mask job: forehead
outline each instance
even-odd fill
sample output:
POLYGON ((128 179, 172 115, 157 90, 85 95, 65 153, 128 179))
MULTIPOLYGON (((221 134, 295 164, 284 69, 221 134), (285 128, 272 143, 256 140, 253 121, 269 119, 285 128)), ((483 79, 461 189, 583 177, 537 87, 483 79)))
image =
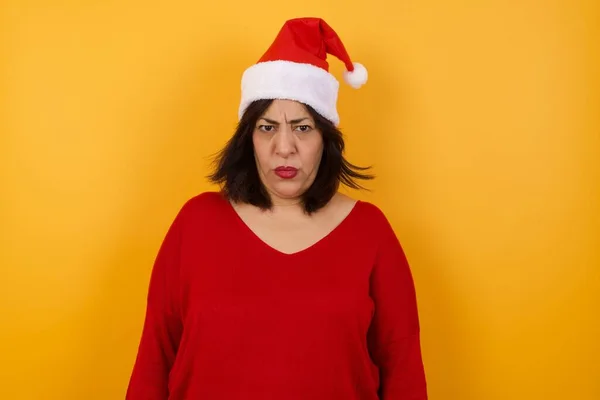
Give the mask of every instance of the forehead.
POLYGON ((288 119, 293 119, 311 117, 311 115, 303 104, 299 102, 291 100, 276 99, 272 103, 262 116, 267 117, 273 119, 283 118, 288 119))

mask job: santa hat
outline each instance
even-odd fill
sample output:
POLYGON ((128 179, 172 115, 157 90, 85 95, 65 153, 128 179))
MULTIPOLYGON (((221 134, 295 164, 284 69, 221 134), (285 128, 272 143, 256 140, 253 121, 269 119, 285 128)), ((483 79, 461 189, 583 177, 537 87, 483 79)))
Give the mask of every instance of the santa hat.
POLYGON ((342 42, 334 30, 321 18, 297 18, 286 21, 272 44, 258 62, 244 71, 241 84, 242 93, 239 109, 239 118, 241 118, 245 110, 251 102, 261 99, 285 99, 298 101, 310 106, 336 126, 340 123, 336 105, 340 83, 330 72, 326 54, 334 55, 345 64, 346 70, 343 74, 345 82, 356 89, 366 83, 368 75, 364 66, 351 60, 342 42))

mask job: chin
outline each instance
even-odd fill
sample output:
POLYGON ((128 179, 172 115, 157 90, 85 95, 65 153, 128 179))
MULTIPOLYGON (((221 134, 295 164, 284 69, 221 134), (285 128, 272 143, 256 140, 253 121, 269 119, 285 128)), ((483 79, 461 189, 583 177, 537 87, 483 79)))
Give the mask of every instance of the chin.
POLYGON ((282 182, 273 186, 272 189, 275 195, 281 198, 290 199, 297 198, 301 196, 305 192, 301 185, 292 182, 286 183, 287 182, 282 182))

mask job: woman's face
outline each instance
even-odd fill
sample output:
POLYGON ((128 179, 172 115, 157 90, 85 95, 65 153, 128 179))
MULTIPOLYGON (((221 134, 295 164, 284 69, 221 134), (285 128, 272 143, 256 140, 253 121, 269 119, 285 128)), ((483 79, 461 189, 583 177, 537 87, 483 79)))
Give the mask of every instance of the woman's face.
POLYGON ((316 129, 315 122, 304 105, 298 102, 289 100, 274 100, 268 109, 258 120, 253 133, 253 141, 256 164, 259 176, 275 204, 298 199, 312 184, 317 174, 323 151, 323 142, 321 133, 316 129))

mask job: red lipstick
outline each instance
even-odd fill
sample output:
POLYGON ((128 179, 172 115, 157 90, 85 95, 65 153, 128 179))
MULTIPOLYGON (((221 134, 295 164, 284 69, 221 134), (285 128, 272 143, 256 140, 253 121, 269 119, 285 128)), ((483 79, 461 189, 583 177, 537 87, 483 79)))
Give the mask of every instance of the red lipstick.
POLYGON ((297 168, 286 166, 288 167, 282 166, 281 167, 277 167, 275 170, 275 174, 281 178, 286 179, 290 179, 294 178, 297 174, 298 173, 298 169, 297 168))

